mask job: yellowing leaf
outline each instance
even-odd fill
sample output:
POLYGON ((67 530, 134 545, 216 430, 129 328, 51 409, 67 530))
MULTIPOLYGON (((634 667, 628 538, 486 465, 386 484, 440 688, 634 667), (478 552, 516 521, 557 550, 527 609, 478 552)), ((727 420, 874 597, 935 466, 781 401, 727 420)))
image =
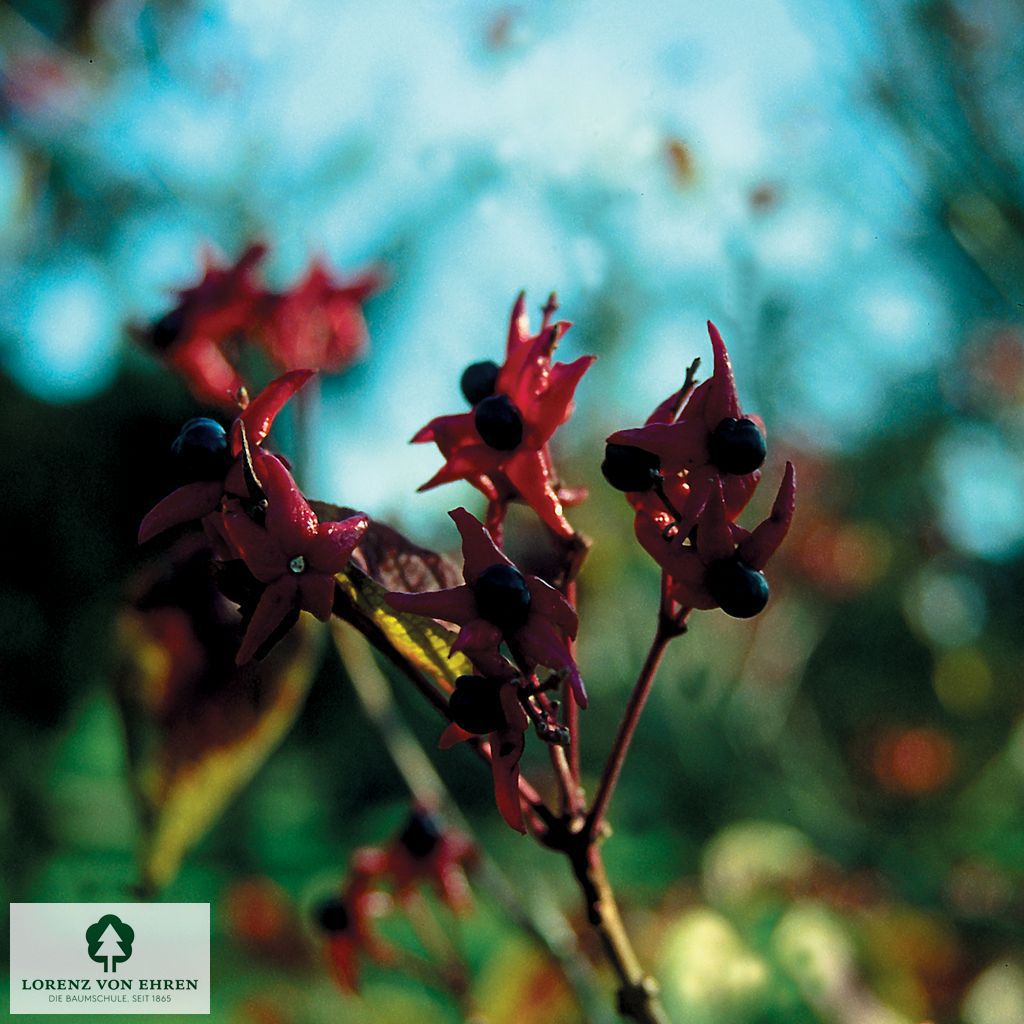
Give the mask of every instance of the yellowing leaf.
MULTIPOLYGON (((356 626, 379 650, 392 652, 416 668, 445 693, 452 691, 456 677, 474 672, 465 655, 449 653, 454 634, 435 620, 397 612, 385 602, 387 591, 423 592, 455 587, 463 582, 459 569, 445 556, 415 544, 396 530, 376 520, 372 520, 348 570, 337 577, 340 593, 336 599, 335 614, 356 626)), ((340 520, 352 515, 354 510, 313 501, 313 508, 322 520, 340 520)))
POLYGON ((381 650, 383 641, 445 692, 450 692, 459 676, 473 673, 472 665, 462 653, 451 654, 450 649, 456 635, 435 620, 396 611, 385 602, 386 589, 353 566, 337 578, 344 605, 336 599, 335 613, 355 625, 381 650))

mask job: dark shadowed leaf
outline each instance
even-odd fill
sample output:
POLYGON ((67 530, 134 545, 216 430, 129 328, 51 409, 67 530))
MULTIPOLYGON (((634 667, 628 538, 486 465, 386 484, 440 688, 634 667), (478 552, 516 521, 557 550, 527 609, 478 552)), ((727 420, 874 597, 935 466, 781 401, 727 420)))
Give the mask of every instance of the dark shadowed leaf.
MULTIPOLYGON (((448 588, 462 584, 462 575, 456 564, 446 556, 414 544, 398 531, 376 520, 372 520, 353 558, 354 562, 365 574, 388 590, 419 592, 448 588)), ((310 502, 318 517, 324 520, 340 520, 357 513, 355 510, 319 502, 310 502)))
POLYGON ((253 776, 287 732, 301 708, 317 664, 323 634, 315 620, 305 614, 262 661, 239 668, 233 663, 240 636, 238 610, 219 593, 212 575, 208 549, 196 538, 188 538, 163 562, 147 572, 130 604, 117 616, 115 685, 125 725, 131 774, 142 816, 143 838, 139 856, 143 890, 156 891, 174 878, 185 855, 203 836, 229 802, 253 776))

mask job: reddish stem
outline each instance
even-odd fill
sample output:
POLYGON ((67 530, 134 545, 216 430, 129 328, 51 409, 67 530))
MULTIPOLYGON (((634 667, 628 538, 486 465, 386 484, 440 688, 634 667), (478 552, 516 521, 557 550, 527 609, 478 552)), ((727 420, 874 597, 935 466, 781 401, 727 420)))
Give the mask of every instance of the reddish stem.
POLYGON ((587 831, 592 837, 598 835, 604 817, 618 780, 641 714, 648 698, 655 677, 669 643, 675 636, 680 635, 679 628, 659 614, 658 627, 620 723, 587 819, 587 831))

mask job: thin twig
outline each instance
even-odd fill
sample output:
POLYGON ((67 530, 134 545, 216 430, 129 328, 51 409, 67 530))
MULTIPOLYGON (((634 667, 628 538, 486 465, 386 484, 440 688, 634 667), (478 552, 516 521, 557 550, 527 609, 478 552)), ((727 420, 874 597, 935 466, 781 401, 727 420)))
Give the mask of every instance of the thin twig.
POLYGON ((696 383, 696 374, 701 362, 700 357, 696 357, 688 367, 686 373, 683 384, 673 409, 672 418, 672 422, 677 419, 694 388, 696 383))
POLYGON ((604 867, 597 836, 584 828, 577 827, 567 818, 562 818, 551 827, 543 838, 545 845, 566 855, 582 893, 587 921, 599 939, 607 959, 618 979, 617 1006, 620 1014, 640 1024, 668 1024, 668 1018, 659 1000, 657 983, 643 969, 625 929, 618 906, 604 867))
POLYGON ((552 766, 558 785, 561 803, 561 814, 573 816, 577 815, 581 811, 578 785, 572 777, 565 748, 556 744, 548 744, 552 766))
MULTIPOLYGON (((561 818, 551 824, 541 839, 546 845, 565 854, 581 889, 588 922, 599 938, 607 959, 618 979, 617 1008, 620 1014, 639 1024, 670 1024, 659 999, 657 983, 643 969, 628 936, 603 864, 599 843, 602 836, 600 821, 611 795, 647 694, 668 641, 686 629, 660 610, 656 638, 620 727, 620 736, 627 731, 616 756, 616 747, 604 776, 595 803, 600 815, 581 819, 585 796, 580 785, 579 722, 578 707, 567 683, 564 688, 565 711, 563 720, 569 734, 568 760, 563 759, 562 787, 569 796, 561 818)), ((575 609, 577 596, 575 579, 587 550, 587 543, 563 545, 563 570, 557 582, 562 593, 575 609)), ((687 396, 693 385, 698 359, 689 368, 683 390, 687 396)), ((575 658, 575 642, 569 640, 570 655, 575 658)))
POLYGON ((619 777, 641 714, 650 693, 651 687, 669 642, 679 633, 663 615, 659 614, 658 627, 620 723, 611 751, 605 765, 587 820, 587 830, 592 836, 598 833, 619 777))

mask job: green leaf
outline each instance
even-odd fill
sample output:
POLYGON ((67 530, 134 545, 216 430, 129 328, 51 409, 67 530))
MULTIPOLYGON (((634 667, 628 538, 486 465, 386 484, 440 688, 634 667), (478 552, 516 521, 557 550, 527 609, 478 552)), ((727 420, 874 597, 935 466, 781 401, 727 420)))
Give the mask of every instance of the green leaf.
POLYGON ((141 813, 143 836, 139 854, 142 891, 155 892, 174 879, 186 854, 202 838, 234 796, 247 784, 285 735, 299 713, 319 661, 324 630, 311 617, 303 615, 263 661, 238 668, 233 663, 239 640, 238 611, 216 591, 209 569, 209 552, 189 537, 186 556, 177 548, 175 557, 158 565, 145 581, 136 600, 117 617, 115 687, 125 725, 131 776, 141 813))

